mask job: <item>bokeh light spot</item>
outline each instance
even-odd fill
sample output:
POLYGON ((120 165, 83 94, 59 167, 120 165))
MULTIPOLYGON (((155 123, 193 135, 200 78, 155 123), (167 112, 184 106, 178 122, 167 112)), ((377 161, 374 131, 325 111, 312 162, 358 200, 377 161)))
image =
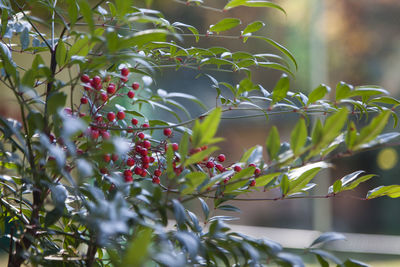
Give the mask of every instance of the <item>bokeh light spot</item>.
POLYGON ((392 148, 385 148, 380 151, 377 157, 377 163, 380 169, 384 170, 388 170, 393 168, 397 163, 398 159, 398 154, 396 150, 392 148))

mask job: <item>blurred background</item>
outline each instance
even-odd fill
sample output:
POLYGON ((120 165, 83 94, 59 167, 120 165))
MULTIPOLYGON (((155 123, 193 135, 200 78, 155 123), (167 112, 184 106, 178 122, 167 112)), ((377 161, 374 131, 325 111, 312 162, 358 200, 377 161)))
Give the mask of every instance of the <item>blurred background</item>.
MULTIPOLYGON (((195 26, 201 33, 205 33, 210 24, 214 24, 224 17, 238 16, 244 25, 257 20, 265 21, 266 26, 256 34, 269 37, 283 44, 294 54, 299 66, 291 83, 291 90, 306 92, 324 82, 333 89, 340 80, 355 85, 380 85, 396 97, 400 97, 400 0, 286 0, 276 1, 287 11, 287 16, 277 10, 258 8, 237 8, 225 13, 185 6, 170 0, 154 0, 151 7, 162 11, 170 22, 179 21, 195 26)), ((291 200, 267 202, 234 202, 242 211, 236 224, 267 227, 273 236, 274 228, 326 231, 335 231, 347 233, 383 235, 374 246, 384 245, 387 235, 393 236, 400 235, 400 199, 385 198, 367 201, 353 200, 351 196, 364 197, 367 191, 379 185, 399 184, 400 165, 398 161, 398 147, 394 146, 334 161, 334 168, 319 175, 316 179, 318 187, 313 194, 326 194, 328 187, 336 180, 353 171, 360 170, 380 175, 371 181, 344 196, 332 199, 304 200, 291 200)), ((264 144, 271 126, 276 124, 280 132, 282 141, 288 141, 297 116, 270 117, 268 121, 263 118, 239 121, 223 120, 218 134, 226 139, 220 146, 230 162, 237 161, 245 150, 257 144, 264 144)), ((211 87, 210 80, 204 76, 198 77, 199 72, 185 69, 176 70, 161 70, 154 79, 154 90, 161 88, 168 91, 180 91, 193 94, 204 101, 209 106, 215 105, 216 92, 211 87)), ((201 38, 198 45, 208 47, 223 45, 232 51, 251 51, 259 53, 278 52, 261 41, 249 40, 245 45, 241 41, 207 38, 201 38)), ((369 262, 374 266, 400 266, 400 239, 393 239, 399 250, 390 253, 365 251, 357 251, 355 258, 369 262)), ((258 83, 268 90, 272 90, 281 73, 273 70, 259 69, 254 71, 253 82, 258 83)), ((0 111, 1 115, 18 118, 16 107, 4 88, 0 87, 2 93, 0 111)), ((245 77, 243 73, 212 73, 220 81, 235 83, 245 77)), ((204 0, 205 5, 222 8, 226 1, 204 0)), ((14 58, 18 63, 30 65, 28 60, 21 55, 14 58)), ((306 239, 309 232, 303 231, 295 238, 306 239)), ((187 39, 186 47, 190 47, 195 38, 187 39)), ((259 193, 248 197, 260 197, 264 193, 259 193)), ((237 29, 226 34, 238 34, 237 29)), ((387 128, 393 128, 393 121, 387 128)), ((194 115, 201 111, 193 110, 194 115)))

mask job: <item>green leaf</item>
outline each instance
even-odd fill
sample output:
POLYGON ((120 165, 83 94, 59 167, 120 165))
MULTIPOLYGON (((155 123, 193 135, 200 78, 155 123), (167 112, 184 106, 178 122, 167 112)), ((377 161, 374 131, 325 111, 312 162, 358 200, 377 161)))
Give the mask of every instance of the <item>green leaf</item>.
POLYGON ((343 108, 339 110, 339 111, 332 115, 327 118, 322 131, 322 137, 320 142, 323 146, 330 143, 331 142, 339 135, 343 127, 347 120, 348 115, 348 111, 347 108, 343 108))
POLYGON ((272 95, 272 104, 274 104, 280 101, 285 98, 289 90, 290 82, 288 76, 285 74, 283 74, 273 90, 272 95))
POLYGON ((352 86, 344 82, 339 82, 336 87, 336 95, 335 100, 338 101, 343 100, 341 99, 347 98, 351 96, 351 92, 352 92, 353 88, 352 86))
POLYGON ((304 146, 307 140, 307 130, 304 118, 301 118, 296 125, 294 129, 291 134, 291 140, 290 145, 293 152, 295 156, 301 154, 302 149, 304 146))
POLYGON ((242 35, 250 34, 251 33, 255 32, 259 30, 264 26, 266 25, 261 21, 256 21, 254 22, 253 22, 247 25, 245 29, 243 30, 242 35))
POLYGON ((289 190, 287 191, 287 195, 290 195, 299 192, 301 192, 304 187, 316 176, 321 169, 321 167, 316 167, 305 172, 299 177, 292 179, 289 180, 289 190))
POLYGON ((78 16, 78 6, 77 8, 76 0, 67 0, 68 4, 68 17, 70 21, 70 27, 73 27, 77 20, 78 16))
POLYGON ((345 240, 346 238, 343 234, 335 232, 327 232, 322 234, 318 237, 318 238, 314 240, 310 246, 311 247, 312 247, 319 244, 326 244, 326 243, 338 240, 345 240))
POLYGON ((285 196, 287 193, 289 189, 289 180, 287 175, 283 175, 282 179, 280 183, 280 187, 282 195, 285 196))
POLYGON ((380 186, 369 191, 368 192, 366 197, 367 199, 371 199, 384 196, 387 196, 391 198, 396 198, 400 197, 400 185, 391 185, 389 186, 380 186))
POLYGON ((186 183, 184 183, 188 186, 182 190, 181 193, 182 195, 186 195, 191 193, 196 190, 197 187, 204 182, 204 181, 207 177, 207 175, 203 172, 191 172, 185 176, 186 180, 186 183))
POLYGON ((376 138, 383 130, 387 124, 387 122, 390 116, 391 112, 390 110, 385 110, 371 121, 370 124, 365 127, 361 130, 359 135, 356 138, 353 149, 355 150, 359 148, 364 144, 369 142, 376 138))
POLYGON ((29 135, 30 137, 34 134, 36 130, 40 132, 44 130, 44 119, 41 113, 36 111, 32 110, 28 115, 27 117, 29 129, 29 135))
POLYGON ((48 114, 56 114, 57 110, 64 107, 66 103, 67 97, 67 95, 63 92, 57 91, 59 92, 52 92, 49 96, 47 103, 47 110, 48 114))
POLYGON ((28 28, 24 28, 24 29, 21 34, 20 37, 21 49, 24 50, 28 48, 29 46, 30 40, 29 36, 29 32, 28 28))
POLYGON ((203 150, 194 154, 185 161, 184 164, 185 167, 189 165, 197 163, 203 161, 204 158, 209 156, 209 155, 220 148, 213 146, 211 147, 210 147, 205 150, 203 150))
POLYGON ((199 40, 199 33, 198 31, 194 26, 186 24, 179 22, 174 22, 171 26, 178 27, 180 26, 185 27, 190 30, 195 37, 196 42, 200 41, 199 40))
POLYGON ((6 33, 8 22, 8 10, 6 8, 2 8, 1 23, 1 36, 4 36, 5 32, 6 33))
POLYGON ((153 230, 149 228, 139 227, 136 231, 133 236, 134 236, 127 249, 122 260, 121 266, 142 266, 142 265, 148 257, 149 249, 153 235, 153 230))
POLYGON ((370 265, 364 263, 356 260, 351 259, 347 259, 346 261, 341 264, 341 266, 346 267, 370 267, 370 265))
POLYGON ((356 126, 353 121, 350 121, 350 122, 348 125, 345 142, 349 150, 352 150, 354 145, 354 143, 357 137, 357 131, 356 126))
POLYGON ((256 182, 256 186, 258 187, 262 187, 267 185, 273 180, 281 174, 280 172, 275 172, 277 173, 273 173, 260 176, 255 178, 256 182))
POLYGON ((117 15, 118 16, 121 18, 125 16, 124 15, 131 11, 132 0, 115 0, 115 4, 117 15))
POLYGON ((216 140, 221 140, 219 139, 213 138, 217 131, 221 116, 222 111, 221 108, 216 108, 208 115, 206 117, 202 123, 198 121, 195 122, 195 125, 193 129, 192 141, 193 147, 200 147, 204 145, 208 145, 211 143, 215 143, 216 140))
POLYGON ((86 36, 82 36, 84 37, 79 38, 71 47, 68 52, 68 58, 72 58, 71 57, 76 55, 84 57, 88 54, 90 49, 89 44, 89 38, 86 36))
POLYGON ((325 85, 326 84, 321 84, 309 94, 308 99, 307 105, 309 105, 321 99, 329 92, 330 92, 330 87, 325 85))
POLYGON ((281 52, 287 56, 292 61, 295 66, 296 70, 298 67, 298 65, 296 60, 293 55, 287 48, 273 40, 269 38, 259 36, 255 36, 252 38, 255 38, 263 40, 276 48, 281 52))
POLYGON ((345 176, 339 180, 335 182, 336 183, 334 185, 329 187, 328 193, 333 193, 331 192, 338 193, 347 190, 351 190, 355 188, 361 183, 366 181, 377 175, 371 174, 362 176, 358 178, 357 177, 365 171, 357 171, 352 173, 345 176), (340 181, 340 189, 335 191, 335 185, 338 181, 340 181))
POLYGON ((315 123, 314 128, 311 135, 312 141, 312 142, 314 145, 319 143, 321 141, 323 133, 323 127, 321 122, 318 118, 317 121, 315 123))
POLYGON ((79 3, 80 12, 88 25, 91 32, 95 31, 94 30, 94 24, 92 10, 87 0, 79 0, 78 5, 79 3))
POLYGON ((138 48, 142 48, 143 47, 147 44, 154 42, 164 42, 166 41, 166 37, 169 32, 165 30, 161 29, 150 29, 146 30, 140 31, 134 34, 130 37, 121 41, 119 44, 119 49, 124 49, 131 48, 137 46, 138 48))
POLYGON ((237 212, 239 212, 240 214, 241 210, 239 208, 231 205, 221 205, 223 206, 218 206, 217 210, 218 209, 226 211, 237 212))
POLYGON ((59 67, 61 68, 65 64, 66 60, 67 51, 64 42, 61 40, 60 39, 57 45, 56 52, 56 61, 59 67))
POLYGON ((170 179, 175 177, 175 173, 173 167, 174 156, 174 152, 171 144, 168 144, 167 150, 166 152, 167 170, 167 174, 170 179))
MULTIPOLYGON (((332 187, 332 192, 336 194, 340 192, 342 188, 342 181, 340 180, 336 180, 338 181, 335 181, 332 187)), ((328 192, 331 191, 331 187, 330 187, 328 192)))
POLYGON ((179 153, 182 160, 182 164, 184 164, 186 157, 188 153, 189 140, 189 136, 188 132, 184 132, 184 134, 182 136, 181 140, 179 144, 179 153))
POLYGON ((205 220, 207 220, 209 216, 209 208, 207 204, 202 198, 198 198, 201 204, 202 209, 205 217, 205 220))
POLYGON ((240 6, 255 7, 265 7, 274 8, 279 10, 286 14, 285 10, 283 8, 276 4, 272 2, 263 0, 231 0, 230 2, 225 5, 224 10, 226 10, 240 6))
POLYGON ((384 96, 380 97, 374 98, 369 101, 369 103, 380 103, 391 104, 396 106, 400 105, 400 101, 397 100, 397 99, 387 96, 384 96))
POLYGON ((241 24, 241 23, 240 19, 234 18, 224 18, 215 24, 210 26, 209 31, 215 32, 219 33, 220 32, 229 30, 241 24))
POLYGON ((277 158, 278 153, 280 149, 280 138, 279 133, 275 125, 271 129, 266 141, 266 146, 267 152, 271 161, 277 158))

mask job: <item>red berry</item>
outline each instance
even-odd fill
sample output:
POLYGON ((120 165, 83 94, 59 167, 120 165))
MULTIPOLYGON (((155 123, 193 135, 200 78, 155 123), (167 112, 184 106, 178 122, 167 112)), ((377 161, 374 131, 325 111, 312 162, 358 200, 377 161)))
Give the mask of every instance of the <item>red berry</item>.
POLYGON ((234 166, 234 170, 235 172, 239 172, 243 169, 239 166, 234 166))
POLYGON ((144 169, 148 169, 149 167, 149 163, 142 163, 142 168, 144 169))
POLYGON ((91 87, 88 85, 86 86, 84 86, 84 90, 87 91, 91 91, 91 87))
POLYGON ((160 178, 156 176, 152 178, 152 183, 156 184, 160 184, 160 178))
POLYGON ((151 142, 147 140, 146 139, 143 143, 143 146, 147 149, 151 148, 151 142))
POLYGON ((125 117, 125 113, 122 111, 118 111, 117 116, 117 117, 119 120, 123 120, 125 117))
POLYGON ((130 183, 128 182, 133 182, 133 178, 131 174, 130 176, 124 176, 124 178, 125 182, 130 183))
POLYGON ((147 156, 143 156, 142 159, 142 163, 149 163, 150 162, 150 158, 146 155, 147 156))
POLYGON ((115 113, 113 112, 109 112, 107 115, 107 119, 110 121, 114 121, 115 117, 115 113))
POLYGON ((103 157, 104 161, 108 163, 109 161, 110 163, 111 158, 110 154, 107 154, 103 155, 103 157))
POLYGON ((132 158, 128 158, 126 163, 128 167, 129 166, 133 166, 135 164, 135 160, 132 158))
POLYGON ((118 160, 118 155, 116 154, 112 154, 112 161, 115 162, 118 160))
POLYGON ((110 137, 110 133, 107 131, 103 131, 101 134, 103 139, 106 140, 108 140, 110 137))
POLYGON ((154 157, 150 157, 150 163, 152 163, 156 160, 155 159, 154 157))
POLYGON ((219 156, 218 154, 217 160, 220 162, 224 162, 226 158, 224 154, 220 154, 219 156))
POLYGON ((138 90, 140 86, 139 83, 135 82, 132 83, 132 87, 134 90, 138 90))
POLYGON ((224 167, 220 164, 216 164, 215 167, 221 172, 225 171, 224 170, 224 167))
POLYGON ((255 167, 257 166, 253 163, 249 164, 249 167, 255 167))
POLYGON ((92 139, 96 140, 97 138, 98 140, 99 135, 99 131, 97 130, 91 130, 90 134, 92 139))
POLYGON ((132 174, 133 174, 131 170, 128 169, 124 171, 124 176, 132 176, 132 174))
POLYGON ((121 81, 125 83, 129 80, 128 79, 126 76, 124 76, 120 78, 121 81))
POLYGON ((172 143, 171 145, 173 150, 176 151, 180 150, 179 149, 179 145, 176 143, 172 143))
POLYGON ((145 177, 147 174, 147 173, 144 169, 140 175, 141 177, 145 177))
POLYGON ((173 131, 169 128, 165 128, 163 131, 164 135, 168 137, 171 136, 172 132, 173 131))
POLYGON ((161 176, 162 173, 160 169, 156 169, 154 172, 154 175, 158 177, 161 176))
POLYGON ((90 78, 87 74, 83 74, 80 79, 83 83, 89 83, 90 82, 90 78))
POLYGON ((102 92, 100 96, 103 102, 107 101, 108 99, 108 95, 106 93, 102 92))
POLYGON ((206 167, 210 169, 213 168, 214 168, 215 165, 214 164, 212 161, 208 161, 206 164, 206 167))
POLYGON ((94 78, 93 76, 92 82, 95 88, 96 87, 98 86, 101 85, 102 81, 100 77, 99 76, 95 76, 94 78))
POLYGON ((107 88, 107 93, 110 94, 114 94, 116 90, 116 87, 114 83, 110 83, 108 87, 107 88))
POLYGON ((143 171, 140 167, 135 167, 134 169, 134 173, 137 175, 141 175, 143 171))
POLYGON ((139 134, 138 132, 138 136, 140 139, 144 139, 145 137, 144 133, 140 132, 139 134))
POLYGON ((260 174, 261 172, 262 171, 258 168, 256 168, 254 172, 254 173, 256 176, 260 174))
POLYGON ((138 124, 138 120, 135 118, 134 117, 131 121, 131 122, 133 125, 137 125, 138 124))
POLYGON ((84 97, 83 96, 80 100, 81 104, 87 104, 88 102, 88 98, 84 97))
POLYGON ((144 156, 142 157, 147 156, 148 152, 148 150, 144 148, 143 147, 140 151, 141 156, 144 156))
POLYGON ((102 122, 103 121, 103 117, 101 115, 97 115, 95 118, 96 122, 102 122))
POLYGON ((133 127, 131 126, 126 127, 130 130, 127 130, 128 133, 132 133, 133 131, 133 127))
POLYGON ((128 97, 132 99, 133 97, 134 99, 135 93, 133 91, 129 91, 127 94, 128 97))
POLYGON ((254 187, 256 185, 256 181, 254 179, 252 180, 251 181, 249 185, 250 187, 254 187))
POLYGON ((128 76, 130 71, 129 70, 129 69, 125 67, 121 69, 121 75, 124 76, 128 76))
POLYGON ((105 174, 109 173, 108 172, 107 168, 103 167, 104 168, 100 168, 100 173, 105 174))
POLYGON ((141 125, 143 126, 141 127, 145 128, 149 128, 151 126, 147 123, 145 123, 141 125))

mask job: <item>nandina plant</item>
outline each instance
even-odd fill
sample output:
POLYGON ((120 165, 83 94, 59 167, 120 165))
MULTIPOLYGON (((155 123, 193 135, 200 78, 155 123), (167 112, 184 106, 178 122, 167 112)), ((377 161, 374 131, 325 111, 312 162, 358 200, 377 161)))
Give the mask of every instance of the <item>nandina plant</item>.
MULTIPOLYGON (((299 255, 288 253, 274 241, 255 238, 231 231, 227 222, 235 217, 218 215, 219 210, 237 212, 234 203, 255 191, 280 192, 278 197, 266 197, 260 201, 306 198, 315 184, 311 181, 322 169, 330 167, 329 159, 348 156, 377 147, 398 137, 398 132, 381 134, 391 115, 397 120, 394 110, 400 103, 380 87, 350 85, 343 82, 338 83, 332 101, 323 98, 331 91, 327 85, 320 85, 308 94, 290 92, 290 77, 297 66, 295 58, 285 47, 271 39, 254 34, 265 25, 259 21, 242 26, 240 19, 231 17, 230 10, 243 7, 272 8, 279 12, 285 12, 280 6, 268 1, 219 1, 215 7, 204 6, 202 1, 175 2, 216 11, 225 11, 227 18, 217 17, 205 34, 182 22, 170 22, 160 11, 136 7, 128 0, 89 2, 85 0, 54 1, 46 0, 25 2, 6 0, 1 3, 2 14, 0 51, 2 91, 11 92, 18 104, 20 115, 17 119, 0 117, 1 209, 2 234, 8 241, 9 266, 31 265, 146 266, 230 265, 258 266, 273 263, 283 266, 304 266, 301 255, 312 253, 323 267, 332 262, 341 266, 364 266, 359 262, 350 259, 343 261, 317 247, 324 243, 344 238, 340 233, 324 233, 299 255), (222 139, 215 136, 220 121, 229 113, 238 110, 253 111, 248 117, 263 115, 267 118, 276 114, 298 114, 298 122, 293 128, 289 142, 281 142, 277 127, 271 127, 266 143, 249 148, 234 164, 226 164, 228 157, 216 145, 222 139), (193 95, 180 92, 155 91, 152 84, 153 73, 168 67, 193 69, 210 78, 211 86, 217 90, 217 104, 212 107, 206 106, 193 95), (279 54, 258 54, 234 51, 221 47, 186 47, 186 38, 215 38, 241 42, 254 39, 272 46, 279 54), (254 66, 284 72, 271 92, 252 82, 251 71, 254 66), (218 81, 211 75, 216 71, 231 71, 245 76, 237 85, 218 81), (195 116, 178 99, 189 100, 203 109, 203 113, 195 116), (15 53, 25 53, 30 68, 21 68, 13 57, 15 53), (202 211, 197 213, 184 205, 190 201, 199 203, 202 211), (358 131, 355 116, 369 118, 368 122, 358 131), (325 116, 324 123, 317 119, 310 132, 310 120, 314 115, 325 116), (40 8, 42 20, 30 12, 31 7, 40 8), (171 113, 176 121, 163 120, 162 113, 171 113), (240 28, 236 35, 219 34, 240 28), (262 159, 264 148, 269 158, 262 159), (149 107, 158 111, 150 115, 149 107), (182 111, 188 118, 182 118, 182 111)), ((334 197, 344 191, 351 190, 375 176, 356 170, 335 182, 321 198, 334 197)), ((373 188, 362 200, 384 196, 400 197, 400 185, 373 188)))

